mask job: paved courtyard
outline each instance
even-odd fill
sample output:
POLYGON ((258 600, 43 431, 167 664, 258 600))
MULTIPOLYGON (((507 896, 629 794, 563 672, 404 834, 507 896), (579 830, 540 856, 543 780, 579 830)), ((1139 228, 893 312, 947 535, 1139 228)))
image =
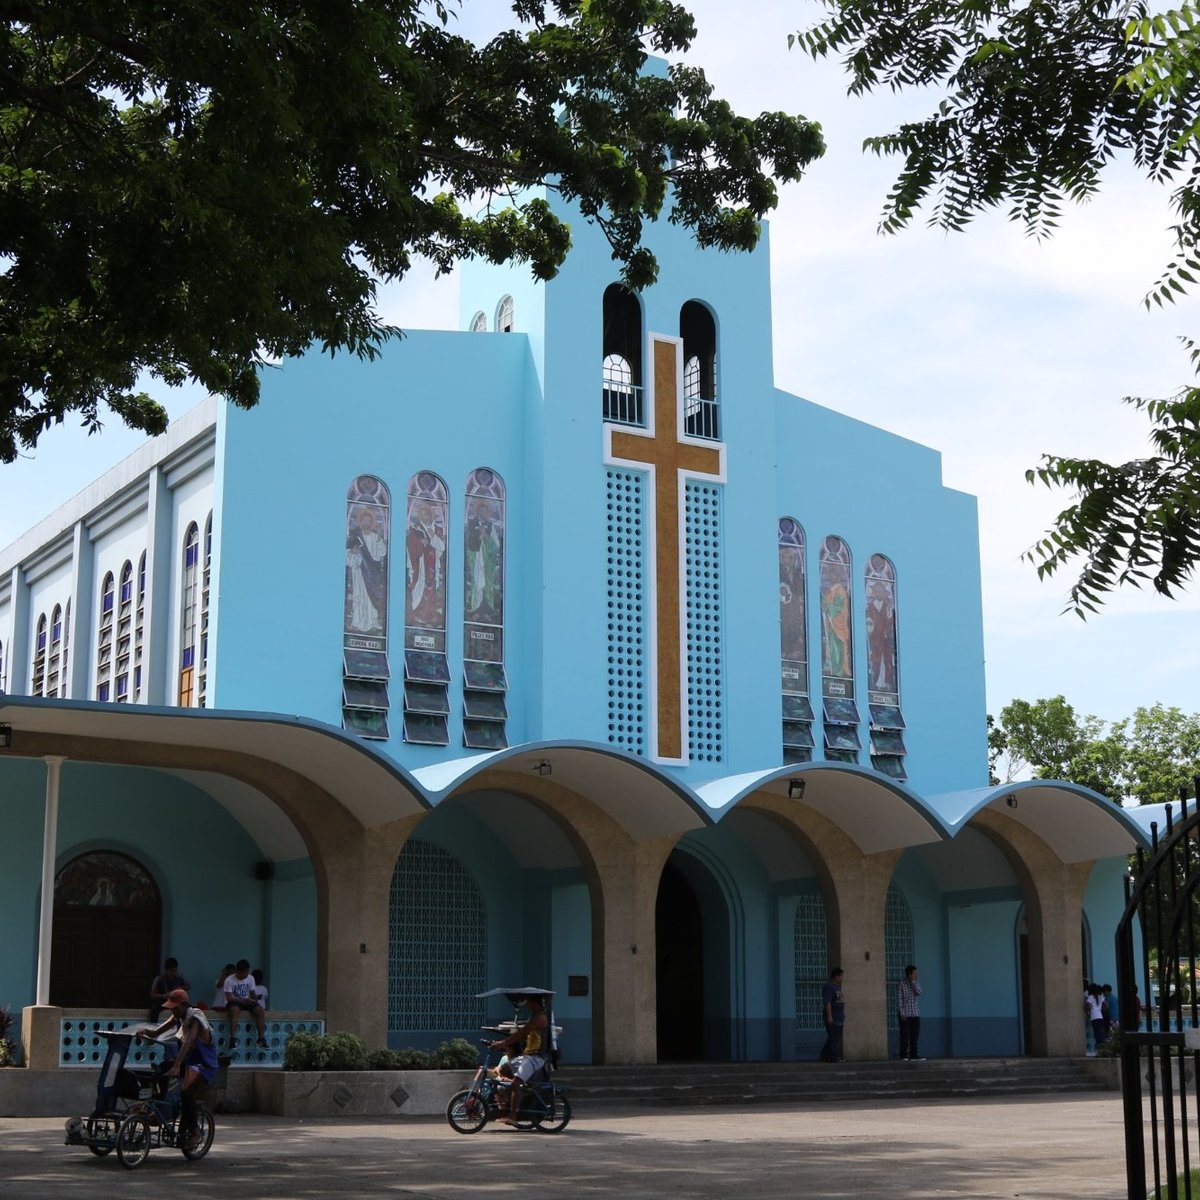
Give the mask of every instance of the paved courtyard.
POLYGON ((303 1122, 256 1116, 219 1117, 216 1144, 206 1160, 189 1165, 177 1151, 157 1150, 135 1171, 62 1144, 62 1120, 0 1118, 0 1196, 32 1200, 71 1197, 211 1197, 241 1194, 264 1200, 391 1195, 429 1200, 518 1196, 666 1198, 883 1197, 962 1197, 1120 1200, 1124 1195, 1123 1137, 1119 1094, 1005 1099, 967 1103, 949 1101, 746 1109, 581 1111, 564 1134, 548 1136, 491 1126, 473 1136, 457 1135, 440 1119, 303 1122))

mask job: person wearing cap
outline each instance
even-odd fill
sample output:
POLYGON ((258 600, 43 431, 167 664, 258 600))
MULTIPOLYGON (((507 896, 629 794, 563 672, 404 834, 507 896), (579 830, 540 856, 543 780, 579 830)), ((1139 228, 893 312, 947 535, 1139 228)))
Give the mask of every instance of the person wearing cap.
POLYGON ((524 999, 530 1010, 529 1019, 506 1038, 491 1042, 492 1047, 513 1049, 522 1044, 522 1052, 499 1066, 500 1075, 512 1079, 508 1115, 500 1118, 502 1123, 516 1125, 521 1098, 521 1092, 535 1073, 545 1068, 549 1033, 549 1025, 543 998, 537 994, 524 999))
POLYGON ((157 1028, 137 1030, 136 1039, 157 1038, 172 1034, 181 1042, 167 1069, 167 1074, 179 1076, 181 1101, 180 1144, 189 1148, 197 1136, 195 1088, 201 1084, 211 1085, 215 1081, 218 1065, 216 1048, 208 1020, 202 1009, 191 1006, 188 994, 183 988, 176 988, 164 998, 163 1006, 168 1012, 168 1018, 157 1028))

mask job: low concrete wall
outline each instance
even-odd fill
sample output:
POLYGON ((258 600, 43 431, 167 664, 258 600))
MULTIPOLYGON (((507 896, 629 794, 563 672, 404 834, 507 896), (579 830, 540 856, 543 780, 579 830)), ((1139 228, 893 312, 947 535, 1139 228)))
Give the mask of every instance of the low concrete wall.
POLYGON ((450 1097, 468 1084, 474 1073, 471 1069, 438 1071, 290 1072, 286 1071, 230 1073, 253 1075, 252 1109, 257 1112, 286 1117, 377 1116, 442 1115, 450 1097))
MULTIPOLYGON (((211 1104, 224 1100, 236 1112, 257 1112, 288 1117, 399 1116, 443 1114, 450 1096, 468 1084, 473 1071, 341 1072, 287 1072, 280 1070, 231 1069, 224 1092, 209 1098, 211 1104)), ((66 1117, 90 1114, 95 1102, 98 1072, 90 1069, 31 1070, 22 1068, 0 1068, 0 1117, 66 1117)))

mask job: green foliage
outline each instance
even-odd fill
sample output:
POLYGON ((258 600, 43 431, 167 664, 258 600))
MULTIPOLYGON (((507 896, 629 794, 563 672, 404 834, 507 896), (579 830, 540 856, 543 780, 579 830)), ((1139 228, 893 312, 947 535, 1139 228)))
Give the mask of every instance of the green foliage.
POLYGON ((284 1069, 294 1071, 354 1071, 367 1069, 368 1059, 368 1050, 362 1039, 352 1033, 342 1032, 320 1035, 297 1031, 288 1039, 284 1049, 284 1069))
POLYGON ((1060 779, 1087 786, 1112 798, 1147 804, 1177 801, 1182 786, 1191 790, 1193 779, 1200 774, 1200 714, 1185 714, 1181 709, 1160 704, 1138 708, 1130 717, 1109 724, 1094 716, 1079 717, 1062 695, 1033 702, 1016 699, 1002 710, 998 722, 989 718, 989 751, 993 783, 1011 782, 1028 772, 1033 778, 1060 779))
POLYGON ((400 1050, 382 1049, 372 1051, 368 1058, 367 1069, 395 1071, 433 1069, 435 1065, 434 1056, 428 1052, 409 1048, 400 1050))
POLYGON ((17 1046, 10 1040, 8 1036, 14 1022, 11 1010, 8 1006, 0 1006, 0 1067, 16 1065, 18 1058, 17 1046))
MULTIPOLYGON (((1119 0, 822 0, 827 19, 791 39, 814 57, 840 56, 846 68, 851 93, 922 88, 935 98, 931 115, 864 142, 873 154, 897 156, 903 165, 885 205, 880 229, 894 233, 928 204, 930 225, 960 231, 979 213, 999 206, 1038 238, 1053 233, 1065 202, 1084 202, 1098 191, 1104 168, 1116 158, 1131 159, 1150 180, 1171 186, 1176 254, 1145 299, 1148 306, 1172 302, 1200 278, 1200 29, 1194 4, 1159 13, 1119 0)), ((1200 554, 1200 495, 1192 479, 1200 462, 1200 388, 1186 387, 1168 399, 1128 399, 1149 418, 1154 455, 1119 464, 1050 455, 1026 474, 1029 482, 1070 489, 1077 497, 1026 555, 1043 578, 1082 559, 1067 607, 1084 618, 1115 588, 1151 579, 1156 590, 1170 596, 1189 579, 1200 554)))
POLYGON ((1104 733, 1104 722, 1094 716, 1078 717, 1070 704, 1061 695, 1032 702, 1016 699, 1004 708, 989 738, 990 746, 996 748, 1005 776, 1002 782, 1011 782, 1029 769, 1033 778, 1068 780, 1115 798, 1120 794, 1120 744, 1104 733))
POLYGON ((442 1069, 463 1069, 476 1067, 478 1061, 478 1053, 475 1047, 470 1042, 463 1038, 455 1038, 441 1043, 436 1052, 437 1066, 442 1069))
POLYGON ((639 74, 648 49, 665 55, 688 48, 696 32, 690 14, 669 0, 512 0, 518 26, 479 46, 453 32, 448 5, 407 0, 245 0, 235 5, 183 0, 168 9, 140 0, 9 1, 0 25, 0 311, 0 460, 8 461, 71 411, 95 430, 104 405, 135 428, 161 432, 165 411, 135 388, 143 370, 173 386, 190 379, 246 408, 257 402, 263 360, 299 354, 313 344, 370 358, 394 331, 382 325, 374 304, 377 282, 402 278, 418 254, 444 272, 467 257, 526 263, 538 280, 554 276, 568 252, 571 230, 553 215, 543 193, 557 190, 603 230, 631 288, 652 284, 658 265, 641 241, 644 222, 662 217, 691 229, 700 245, 745 250, 757 243, 760 218, 776 204, 775 180, 794 180, 823 149, 819 126, 778 112, 743 118, 716 96, 700 69, 675 65, 665 78, 639 74))
POLYGON ((363 1040, 349 1032, 320 1035, 297 1031, 289 1037, 284 1049, 284 1069, 291 1071, 327 1071, 459 1069, 474 1068, 478 1062, 478 1053, 471 1043, 462 1038, 443 1041, 434 1052, 407 1048, 399 1050, 377 1049, 369 1052, 363 1040))

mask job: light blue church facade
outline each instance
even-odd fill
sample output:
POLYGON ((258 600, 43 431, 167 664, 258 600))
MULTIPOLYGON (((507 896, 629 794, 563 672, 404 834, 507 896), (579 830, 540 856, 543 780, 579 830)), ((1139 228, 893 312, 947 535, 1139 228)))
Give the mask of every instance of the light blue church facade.
POLYGON ((472 265, 463 270, 461 331, 409 331, 372 362, 312 355, 264 372, 262 405, 249 414, 206 401, 0 554, 0 786, 6 823, 0 878, 10 942, 0 964, 0 1003, 60 1017, 143 1004, 158 962, 173 954, 203 1000, 221 964, 244 956, 265 970, 274 1008, 315 1013, 380 1045, 426 1045, 475 1028, 485 1014, 473 995, 497 984, 554 987, 567 1056, 575 1061, 778 1060, 814 1057, 822 1040, 820 990, 832 964, 846 969, 847 1055, 866 1059, 895 1053, 895 986, 907 962, 920 966, 923 1053, 931 1056, 1082 1053, 1081 979, 1114 979, 1111 936, 1122 902, 1123 857, 1143 835, 1123 810, 1076 786, 1041 782, 989 788, 975 499, 942 485, 938 453, 777 389, 772 374, 769 247, 742 256, 700 251, 678 228, 652 230, 661 279, 641 296, 622 290, 602 237, 578 219, 566 268, 547 285, 506 268, 472 265))

